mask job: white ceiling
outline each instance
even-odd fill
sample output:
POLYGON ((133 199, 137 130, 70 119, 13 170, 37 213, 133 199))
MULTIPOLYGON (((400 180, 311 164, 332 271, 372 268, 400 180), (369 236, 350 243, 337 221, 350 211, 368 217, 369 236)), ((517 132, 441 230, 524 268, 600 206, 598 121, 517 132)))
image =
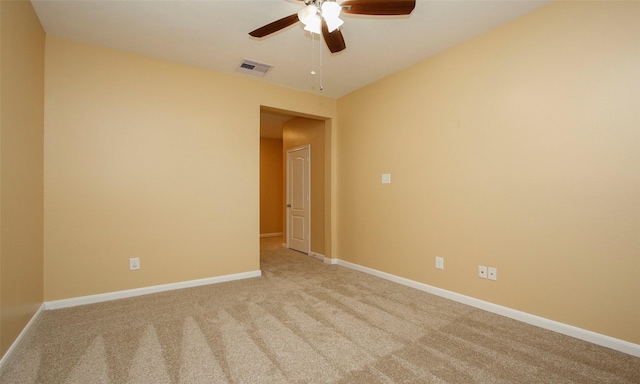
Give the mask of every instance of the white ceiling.
POLYGON ((418 0, 414 12, 406 17, 362 16, 343 15, 344 24, 341 28, 347 47, 344 51, 333 55, 323 45, 321 54, 317 40, 314 51, 311 37, 302 28, 300 23, 262 39, 250 38, 249 32, 268 23, 297 12, 303 5, 302 1, 287 0, 79 0, 31 0, 45 30, 48 34, 119 49, 201 67, 303 91, 338 98, 377 80, 421 61, 450 47, 507 22, 551 2, 527 0, 418 0), (236 70, 244 58, 275 65, 264 78, 242 73, 236 70), (314 54, 316 61, 316 76, 310 75, 314 54), (322 72, 318 64, 322 54, 322 72), (322 78, 323 90, 318 89, 322 78))

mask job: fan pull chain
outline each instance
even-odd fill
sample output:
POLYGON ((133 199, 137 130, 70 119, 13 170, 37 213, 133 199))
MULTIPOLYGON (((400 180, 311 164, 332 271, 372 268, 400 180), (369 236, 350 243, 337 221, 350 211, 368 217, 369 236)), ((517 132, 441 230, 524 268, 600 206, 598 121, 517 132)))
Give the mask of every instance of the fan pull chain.
MULTIPOLYGON (((319 44, 320 54, 320 86, 319 88, 321 92, 323 89, 323 46, 322 41, 321 42, 321 44, 319 44)), ((322 40, 322 36, 320 39, 321 40, 322 40)))
POLYGON ((314 33, 311 33, 312 49, 312 66, 311 75, 316 75, 315 66, 315 40, 314 33))

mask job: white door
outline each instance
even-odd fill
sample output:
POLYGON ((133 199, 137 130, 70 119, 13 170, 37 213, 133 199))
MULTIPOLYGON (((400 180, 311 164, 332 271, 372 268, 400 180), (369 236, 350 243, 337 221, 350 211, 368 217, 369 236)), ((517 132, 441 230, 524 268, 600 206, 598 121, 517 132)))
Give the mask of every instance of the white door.
POLYGON ((310 145, 287 151, 287 244, 289 248, 309 254, 310 250, 310 145))

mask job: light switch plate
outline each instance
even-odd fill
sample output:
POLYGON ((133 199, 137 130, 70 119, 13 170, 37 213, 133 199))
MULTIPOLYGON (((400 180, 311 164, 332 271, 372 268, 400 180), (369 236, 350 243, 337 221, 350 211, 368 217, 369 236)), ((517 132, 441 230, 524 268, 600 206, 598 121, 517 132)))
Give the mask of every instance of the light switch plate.
POLYGON ((391 182, 391 175, 389 174, 382 174, 382 184, 390 184, 391 182))
POLYGON ((131 258, 129 259, 130 263, 130 270, 139 270, 140 268, 140 259, 138 258, 131 258))
POLYGON ((478 269, 478 276, 481 278, 486 279, 487 277, 487 267, 485 266, 479 266, 478 269))

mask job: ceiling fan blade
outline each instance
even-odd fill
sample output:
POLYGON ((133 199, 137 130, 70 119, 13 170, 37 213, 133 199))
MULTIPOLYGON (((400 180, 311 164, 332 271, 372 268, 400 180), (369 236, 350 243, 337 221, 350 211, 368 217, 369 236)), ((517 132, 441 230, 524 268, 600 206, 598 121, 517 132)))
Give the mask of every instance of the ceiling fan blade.
POLYGON ((249 33, 249 35, 259 38, 264 37, 287 27, 294 24, 299 21, 298 14, 296 13, 273 22, 255 30, 249 33))
POLYGON ((341 3, 343 13, 351 14, 370 15, 409 15, 415 7, 415 0, 347 0, 341 3))
POLYGON ((329 33, 326 21, 322 19, 321 29, 325 41, 329 49, 332 53, 336 53, 341 51, 345 49, 346 45, 342 34, 339 29, 335 29, 333 32, 329 33))

